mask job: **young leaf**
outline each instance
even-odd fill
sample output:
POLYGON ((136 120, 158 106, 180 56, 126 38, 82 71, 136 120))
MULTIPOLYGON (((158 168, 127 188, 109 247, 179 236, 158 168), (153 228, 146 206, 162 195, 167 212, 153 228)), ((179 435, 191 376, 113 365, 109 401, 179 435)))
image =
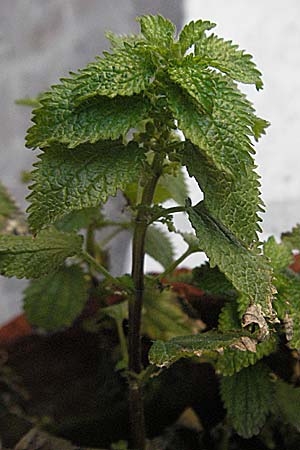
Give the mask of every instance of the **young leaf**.
POLYGON ((44 230, 35 239, 31 236, 0 236, 0 273, 8 277, 14 276, 18 278, 38 278, 49 273, 54 272, 61 266, 66 258, 80 253, 82 245, 82 236, 60 232, 55 230, 44 230))
POLYGON ((118 142, 101 142, 93 145, 86 144, 81 146, 75 151, 60 145, 54 145, 47 149, 44 154, 39 155, 40 160, 36 165, 37 169, 33 173, 34 184, 31 186, 32 192, 28 197, 31 203, 28 209, 29 215, 28 220, 32 230, 38 230, 56 220, 68 212, 89 207, 95 207, 107 201, 108 197, 116 195, 118 189, 123 189, 126 185, 137 177, 144 159, 144 154, 134 142, 126 146, 118 142))
POLYGON ((197 95, 197 103, 194 98, 202 82, 195 83, 189 75, 189 71, 193 72, 194 77, 203 77, 192 60, 190 66, 182 66, 178 75, 182 79, 180 83, 185 89, 173 83, 168 83, 165 88, 168 102, 175 119, 177 119, 179 128, 183 131, 184 135, 205 152, 207 158, 213 162, 219 170, 227 172, 237 177, 241 171, 246 173, 246 167, 253 167, 253 159, 251 155, 254 151, 250 139, 253 134, 252 126, 255 118, 251 104, 232 82, 220 74, 206 71, 207 78, 210 76, 214 84, 214 90, 203 92, 199 91, 197 95), (212 113, 205 113, 205 109, 209 108, 213 104, 212 113))
POLYGON ((33 122, 35 123, 28 131, 26 141, 26 146, 30 148, 42 147, 46 147, 54 143, 59 143, 66 144, 69 148, 73 148, 83 143, 94 143, 100 140, 117 139, 121 136, 126 134, 130 128, 134 127, 148 116, 150 108, 150 103, 141 95, 134 95, 130 97, 124 97, 118 96, 112 99, 105 97, 96 97, 86 101, 77 107, 75 100, 76 99, 72 92, 73 84, 71 80, 63 80, 61 85, 53 86, 51 91, 45 94, 40 101, 41 107, 33 111, 33 122))
POLYGON ((81 312, 87 300, 87 291, 88 285, 83 271, 77 266, 73 266, 67 267, 62 267, 56 272, 36 280, 31 281, 30 285, 24 290, 24 311, 29 322, 33 325, 44 329, 48 331, 53 331, 65 327, 70 326, 76 318, 81 312))
POLYGON ((265 365, 261 364, 256 365, 245 369, 230 377, 223 377, 221 380, 221 394, 228 416, 231 421, 234 428, 239 435, 247 439, 259 433, 271 409, 274 396, 273 384, 270 378, 269 371, 265 365))
POLYGON ((173 262, 174 258, 174 252, 172 244, 168 234, 167 234, 156 226, 150 226, 147 230, 146 238, 145 243, 145 252, 150 256, 160 263, 165 269, 173 262))
POLYGON ((74 85, 72 92, 76 99, 77 104, 96 95, 105 96, 112 98, 118 95, 123 96, 129 96, 140 93, 146 89, 152 81, 155 74, 156 68, 151 59, 151 55, 145 46, 142 41, 134 44, 127 44, 125 48, 117 49, 113 54, 105 53, 105 58, 96 58, 95 62, 88 64, 86 68, 79 70, 79 74, 74 77, 74 85))
POLYGON ((199 357, 207 355, 214 359, 218 359, 218 354, 223 352, 225 347, 237 346, 241 341, 243 337, 243 333, 232 333, 220 334, 213 332, 206 332, 191 336, 176 337, 166 342, 161 341, 159 340, 154 342, 150 350, 149 357, 150 362, 160 367, 168 367, 181 358, 195 357, 199 357))
POLYGON ((273 235, 263 244, 264 255, 270 260, 272 268, 276 271, 286 270, 290 264, 292 264, 293 260, 293 256, 290 248, 283 243, 277 243, 273 235))
POLYGON ((284 422, 290 424, 296 428, 300 433, 300 387, 296 388, 289 384, 283 381, 278 379, 275 384, 275 399, 274 412, 281 417, 284 422))
POLYGON ((238 50, 238 45, 233 44, 232 41, 226 41, 214 35, 211 35, 202 39, 195 45, 195 55, 199 57, 200 61, 225 73, 231 77, 234 80, 249 84, 255 84, 257 89, 260 89, 264 86, 261 78, 261 74, 257 69, 253 61, 251 55, 247 54, 242 50, 238 50))
POLYGON ((255 166, 253 161, 246 169, 241 161, 237 160, 234 166, 235 175, 233 176, 225 173, 217 169, 215 165, 211 162, 204 152, 189 142, 186 141, 183 162, 187 167, 190 176, 194 176, 204 194, 204 202, 209 212, 225 225, 234 234, 242 241, 248 245, 257 240, 257 232, 262 231, 257 223, 261 220, 257 212, 263 210, 259 187, 260 187, 259 178, 257 174, 254 170, 255 166))
POLYGON ((248 298, 249 304, 255 304, 260 305, 264 314, 270 317, 272 316, 272 301, 274 290, 272 283, 272 271, 264 257, 249 249, 245 246, 221 223, 208 213, 202 201, 194 207, 189 207, 188 212, 190 220, 196 232, 201 247, 210 259, 210 266, 213 267, 217 265, 237 290, 248 298))
POLYGON ((165 18, 160 15, 145 15, 138 18, 141 28, 141 32, 149 43, 158 48, 164 47, 169 50, 172 45, 176 30, 175 26, 172 22, 165 18))
POLYGON ((217 25, 209 21, 197 20, 196 22, 192 21, 185 25, 180 33, 178 41, 178 45, 179 45, 181 50, 181 54, 184 55, 187 50, 193 45, 199 41, 205 36, 205 32, 215 27, 217 25))

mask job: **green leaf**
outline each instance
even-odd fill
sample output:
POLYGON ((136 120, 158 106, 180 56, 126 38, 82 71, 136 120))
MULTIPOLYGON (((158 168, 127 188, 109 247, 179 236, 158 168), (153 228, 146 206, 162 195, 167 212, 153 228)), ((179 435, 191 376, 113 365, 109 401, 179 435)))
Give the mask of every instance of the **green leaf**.
POLYGON ((232 168, 234 168, 235 175, 233 176, 218 170, 216 166, 211 162, 204 152, 192 144, 187 142, 185 146, 185 151, 183 161, 186 165, 190 176, 194 176, 204 194, 204 202, 209 212, 226 226, 239 239, 249 245, 257 239, 257 234, 261 229, 258 223, 261 219, 257 212, 263 210, 259 187, 260 188, 259 177, 254 170, 255 166, 253 161, 245 168, 242 161, 237 160, 232 168))
POLYGON ((256 117, 255 121, 254 119, 253 130, 254 136, 256 141, 258 141, 262 136, 266 134, 266 128, 270 126, 270 123, 262 118, 256 117))
POLYGON ((244 369, 238 373, 230 377, 223 377, 221 380, 221 394, 228 416, 231 421, 234 428, 239 435, 247 439, 259 433, 266 420, 271 408, 274 395, 273 384, 271 380, 268 368, 262 364, 256 364, 255 366, 244 369))
POLYGON ((289 232, 283 233, 281 237, 283 242, 285 245, 289 246, 289 248, 296 250, 300 250, 300 224, 298 224, 291 230, 293 231, 289 232))
POLYGON ((55 273, 46 276, 37 280, 33 280, 24 292, 24 310, 27 318, 32 325, 51 331, 72 325, 73 322, 81 312, 87 300, 87 291, 88 285, 84 273, 80 267, 74 265, 69 267, 62 267, 55 273))
POLYGON ((275 382, 275 399, 274 412, 286 423, 290 424, 296 428, 300 433, 300 388, 296 388, 289 384, 279 379, 275 382))
POLYGON ((263 244, 264 255, 270 260, 271 265, 275 271, 281 271, 287 269, 289 265, 293 263, 293 256, 290 248, 282 243, 277 243, 273 235, 263 244))
POLYGON ((38 234, 36 238, 30 236, 0 236, 0 274, 10 277, 15 276, 18 278, 38 278, 49 273, 54 272, 61 266, 66 258, 78 254, 80 254, 83 240, 81 236, 73 234, 64 233, 54 230, 46 230, 38 234))
POLYGON ((211 162, 215 164, 218 169, 233 174, 236 178, 242 172, 246 173, 248 167, 253 168, 253 159, 251 155, 254 151, 250 138, 253 134, 252 128, 255 120, 252 105, 238 89, 236 85, 220 74, 206 70, 199 72, 199 66, 190 59, 191 63, 178 67, 178 83, 181 87, 176 84, 167 83, 165 87, 168 102, 171 110, 186 138, 189 139, 203 151, 211 162), (215 89, 201 91, 201 86, 204 82, 207 87, 210 83, 206 80, 211 79, 215 89), (204 112, 213 105, 212 112, 208 113, 204 112))
POLYGON ((161 176, 158 183, 157 188, 159 190, 165 190, 167 196, 163 199, 158 199, 154 198, 154 203, 160 203, 166 200, 171 199, 175 201, 178 205, 184 205, 185 201, 188 197, 189 192, 185 177, 181 168, 175 175, 173 175, 166 173, 161 176))
POLYGON ((158 288, 150 285, 146 287, 143 306, 143 312, 142 329, 145 334, 152 339, 168 340, 176 336, 183 336, 197 330, 197 324, 185 314, 176 300, 176 296, 172 290, 165 289, 161 292, 158 288))
POLYGON ((198 56, 201 61, 225 73, 233 79, 240 82, 250 84, 255 84, 257 89, 260 89, 264 86, 261 78, 261 74, 257 69, 252 59, 252 56, 244 52, 244 50, 238 50, 238 45, 233 44, 232 41, 227 41, 212 34, 208 37, 204 37, 196 44, 195 51, 195 55, 198 56))
POLYGON ((226 302, 221 311, 218 318, 218 330, 219 330, 224 333, 230 331, 242 329, 241 324, 238 313, 236 301, 232 300, 226 302))
MULTIPOLYGON (((181 168, 173 175, 169 173, 165 173, 160 177, 157 185, 155 191, 153 202, 157 204, 162 203, 168 200, 173 200, 180 205, 184 205, 185 201, 188 197, 188 188, 184 174, 181 168)), ((137 200, 138 183, 135 182, 128 185, 125 190, 125 194, 132 204, 135 205, 137 200)))
POLYGON ((79 74, 74 77, 72 93, 75 97, 77 104, 85 100, 98 95, 112 98, 118 95, 123 96, 130 96, 134 94, 138 94, 146 89, 150 84, 154 78, 156 67, 152 61, 149 51, 142 42, 130 44, 128 42, 124 48, 119 48, 112 54, 104 52, 105 58, 96 57, 96 61, 87 65, 87 67, 79 70, 79 74))
POLYGON ((63 216, 55 222, 55 226, 58 230, 66 232, 79 231, 79 230, 87 227, 92 224, 97 227, 98 223, 100 225, 103 220, 103 217, 100 211, 99 207, 89 207, 79 210, 75 210, 63 216))
POLYGON ((215 27, 217 25, 208 21, 197 20, 196 22, 192 21, 188 24, 184 26, 184 27, 180 33, 178 41, 181 50, 181 54, 184 55, 187 50, 194 44, 201 40, 205 36, 205 32, 215 27))
POLYGON ((101 315, 110 317, 111 318, 118 322, 122 322, 123 320, 128 318, 128 302, 126 301, 122 301, 122 302, 103 308, 100 312, 101 315))
POLYGON ((116 34, 110 31, 108 31, 104 32, 105 36, 109 41, 112 47, 112 49, 115 49, 126 48, 126 44, 132 45, 142 40, 143 39, 141 35, 133 34, 128 35, 122 34, 123 35, 117 34, 116 34))
POLYGON ((172 244, 168 234, 163 231, 159 228, 153 225, 148 227, 146 236, 145 245, 145 252, 150 256, 160 263, 165 269, 170 266, 174 259, 174 252, 172 244))
POLYGON ((264 357, 276 352, 278 344, 278 338, 273 334, 263 341, 256 343, 255 351, 251 351, 245 347, 242 351, 237 351, 237 349, 229 348, 225 348, 223 353, 218 359, 215 364, 215 368, 217 372, 222 374, 226 376, 231 376, 244 368, 251 366, 255 364, 264 357))
POLYGON ((141 95, 134 95, 130 97, 124 97, 118 96, 112 99, 105 97, 96 97, 86 101, 77 106, 72 90, 74 86, 72 80, 64 79, 61 85, 53 86, 51 91, 45 94, 40 101, 41 107, 33 111, 33 121, 35 124, 28 130, 26 144, 28 148, 46 147, 54 143, 60 143, 65 144, 72 148, 87 142, 94 143, 99 140, 116 139, 126 134, 130 128, 137 126, 139 122, 147 118, 150 108, 150 103, 141 95))
POLYGON ((274 301, 274 306, 278 314, 279 318, 283 320, 285 327, 288 342, 290 348, 300 349, 300 317, 299 313, 300 307, 300 278, 299 274, 295 274, 290 271, 284 274, 276 275, 275 285, 278 291, 274 301))
POLYGON ((214 104, 214 100, 216 96, 216 84, 212 72, 205 70, 204 66, 196 62, 192 55, 188 55, 180 66, 177 64, 168 68, 168 73, 172 81, 185 90, 189 95, 195 99, 203 111, 203 112, 212 113, 214 104))
POLYGON ((193 268, 193 279, 192 284, 198 288, 202 290, 208 294, 215 295, 237 296, 235 290, 232 284, 220 270, 216 267, 212 268, 207 263, 199 267, 193 268))
POLYGON ((264 314, 268 317, 272 317, 272 301, 274 290, 272 283, 272 271, 263 255, 259 255, 257 251, 252 251, 248 248, 239 240, 220 222, 211 215, 210 216, 202 201, 194 207, 189 207, 188 212, 190 220, 199 240, 200 246, 209 258, 211 267, 218 266, 219 268, 232 283, 237 290, 248 298, 248 304, 253 304, 260 305, 264 314))
POLYGON ((160 15, 146 15, 136 18, 140 24, 141 28, 141 32, 149 43, 158 48, 164 47, 169 50, 172 46, 176 30, 175 26, 172 22, 165 18, 160 15))
POLYGON ((40 161, 34 165, 38 168, 33 172, 33 178, 34 184, 29 188, 33 191, 28 197, 31 204, 28 209, 29 216, 28 220, 32 230, 38 230, 56 220, 68 212, 89 207, 95 207, 107 201, 108 197, 116 195, 118 189, 122 189, 137 177, 141 168, 144 158, 144 154, 134 142, 125 147, 122 143, 102 142, 92 145, 86 144, 81 146, 75 151, 60 145, 54 145, 47 149, 44 154, 39 155, 40 161))
MULTIPOLYGON (((234 333, 220 334, 213 332, 207 332, 196 335, 176 337, 166 342, 159 340, 154 342, 149 353, 149 359, 151 363, 161 367, 167 367, 174 363, 181 358, 198 357, 198 358, 207 355, 213 359, 217 359, 219 354, 223 352, 226 347, 234 346, 239 344, 243 335, 242 333, 234 333)), ((240 352, 238 349, 234 351, 240 352)))

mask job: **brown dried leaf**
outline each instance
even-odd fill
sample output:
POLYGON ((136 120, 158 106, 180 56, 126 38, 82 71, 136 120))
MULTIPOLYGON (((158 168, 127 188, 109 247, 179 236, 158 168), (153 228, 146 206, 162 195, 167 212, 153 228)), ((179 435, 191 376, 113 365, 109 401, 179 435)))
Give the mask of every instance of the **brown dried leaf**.
POLYGON ((269 330, 268 325, 262 311, 261 305, 251 304, 248 308, 245 313, 243 317, 242 326, 246 327, 252 324, 257 324, 259 328, 259 330, 258 339, 261 341, 265 340, 268 336, 269 334, 269 330))

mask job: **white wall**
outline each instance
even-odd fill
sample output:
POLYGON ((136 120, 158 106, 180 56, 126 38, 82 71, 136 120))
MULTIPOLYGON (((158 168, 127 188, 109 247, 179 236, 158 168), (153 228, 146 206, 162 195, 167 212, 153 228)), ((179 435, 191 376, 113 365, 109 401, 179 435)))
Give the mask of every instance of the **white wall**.
POLYGON ((279 235, 281 231, 289 230, 296 222, 300 222, 300 25, 299 21, 300 13, 300 0, 288 0, 284 2, 280 0, 185 0, 185 21, 195 20, 200 18, 210 20, 218 24, 214 32, 220 36, 234 41, 253 55, 258 67, 262 73, 265 87, 263 91, 258 92, 252 87, 243 87, 256 107, 259 116, 266 118, 271 123, 266 136, 262 138, 257 147, 257 156, 258 170, 262 177, 262 190, 267 209, 264 219, 263 228, 266 234, 274 234, 279 235))

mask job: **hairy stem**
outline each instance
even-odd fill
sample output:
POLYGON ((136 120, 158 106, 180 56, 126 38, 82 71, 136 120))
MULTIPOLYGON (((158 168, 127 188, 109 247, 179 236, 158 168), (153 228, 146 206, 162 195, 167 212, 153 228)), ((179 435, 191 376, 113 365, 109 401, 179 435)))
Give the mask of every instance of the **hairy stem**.
MULTIPOLYGON (((136 218, 134 231, 132 253, 132 276, 135 289, 135 293, 129 301, 129 362, 128 366, 129 372, 129 406, 132 441, 132 448, 135 450, 145 450, 145 429, 142 387, 138 376, 141 372, 142 368, 141 361, 141 316, 144 286, 144 272, 145 240, 148 223, 145 211, 141 208, 138 213, 136 218)), ((152 204, 155 188, 162 171, 163 155, 156 153, 152 164, 152 174, 145 186, 142 197, 141 206, 149 206, 152 204)))

